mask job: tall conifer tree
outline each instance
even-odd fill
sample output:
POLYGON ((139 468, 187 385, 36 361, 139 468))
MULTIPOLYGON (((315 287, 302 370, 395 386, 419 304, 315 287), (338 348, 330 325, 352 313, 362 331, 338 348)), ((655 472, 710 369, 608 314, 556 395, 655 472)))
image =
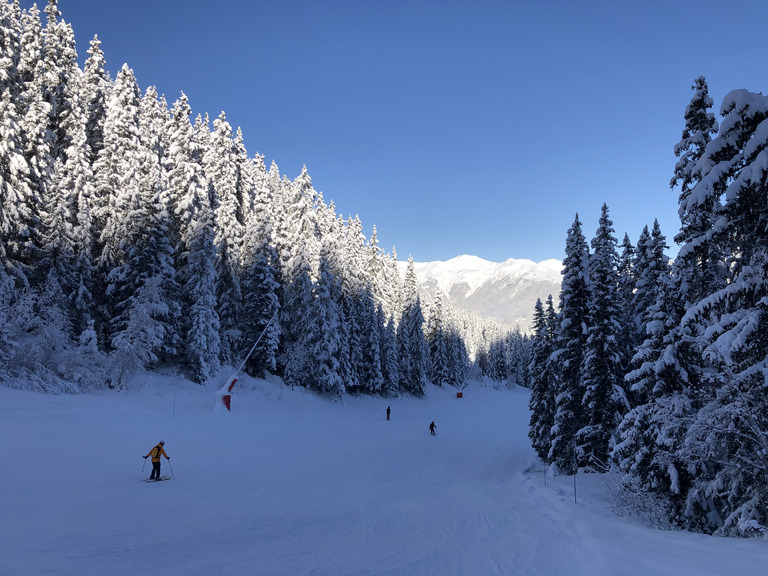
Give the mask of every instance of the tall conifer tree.
POLYGON ((708 160, 705 156, 705 150, 720 127, 711 110, 713 102, 708 92, 708 86, 704 77, 697 77, 692 87, 694 94, 685 111, 685 124, 681 139, 674 147, 675 155, 679 157, 670 186, 679 186, 678 212, 681 224, 680 230, 674 241, 681 245, 677 258, 680 273, 682 296, 689 304, 696 303, 724 285, 725 279, 724 259, 719 247, 710 234, 722 208, 720 197, 722 193, 722 187, 697 186, 701 179, 707 175, 718 159, 708 160))
POLYGON ((692 198, 708 190, 723 191, 726 201, 722 218, 715 224, 711 236, 727 252, 730 274, 727 284, 688 310, 682 322, 683 326, 704 325, 698 339, 703 356, 717 373, 708 377, 710 395, 688 432, 686 443, 691 461, 697 464, 700 472, 695 488, 688 493, 688 504, 719 515, 709 514, 707 527, 725 534, 749 534, 768 524, 768 516, 762 503, 768 494, 768 474, 762 458, 755 457, 768 449, 765 439, 768 434, 768 404, 764 395, 768 358, 768 315, 765 310, 768 297, 768 238, 765 232, 768 221, 768 97, 737 89, 725 96, 722 107, 723 119, 718 137, 712 141, 700 163, 713 166, 691 192, 692 198))
POLYGON ((90 43, 89 56, 85 61, 80 91, 80 98, 83 105, 86 119, 85 126, 87 143, 90 150, 90 156, 89 160, 91 164, 95 162, 104 144, 104 124, 106 120, 106 110, 111 87, 111 83, 105 68, 106 64, 100 41, 96 35, 90 43))
POLYGON ((214 221, 209 192, 202 164, 203 149, 190 122, 191 113, 186 96, 182 94, 181 98, 174 104, 168 158, 173 168, 169 182, 172 197, 175 201, 175 212, 179 227, 179 236, 176 252, 176 278, 181 288, 182 330, 186 359, 196 380, 202 383, 218 371, 220 349, 219 320, 216 308, 216 284, 214 230, 214 221))
POLYGON ((398 395, 399 387, 399 366, 397 348, 397 334, 393 317, 390 316, 385 322, 383 307, 381 303, 377 308, 378 323, 381 328, 380 335, 380 352, 383 381, 382 388, 382 395, 389 397, 394 397, 398 395))
POLYGON ((242 316, 242 291, 240 283, 244 233, 241 200, 244 192, 237 189, 238 179, 238 168, 236 152, 231 128, 223 112, 214 122, 214 131, 210 140, 210 146, 205 155, 204 161, 207 177, 211 183, 214 200, 216 231, 215 239, 217 279, 216 295, 217 299, 217 309, 221 324, 222 352, 222 361, 232 363, 232 353, 240 348, 241 329, 239 320, 242 316))
POLYGON ((600 469, 607 469, 611 437, 623 414, 629 410, 623 385, 622 358, 619 343, 621 332, 618 285, 618 259, 613 224, 609 217, 608 206, 603 204, 597 233, 592 242, 593 253, 589 259, 589 272, 590 284, 588 305, 591 314, 582 366, 582 382, 583 392, 581 409, 584 416, 583 425, 576 434, 577 449, 577 462, 582 466, 600 469))
POLYGON ((418 396, 423 396, 428 380, 429 352, 423 330, 424 318, 413 263, 413 258, 409 258, 404 284, 404 297, 402 313, 398 328, 398 352, 400 360, 400 389, 418 396))
POLYGON ((554 424, 552 430, 552 442, 549 458, 563 473, 575 473, 581 462, 577 461, 576 434, 586 423, 582 408, 583 389, 581 372, 590 323, 589 296, 589 251, 577 214, 573 224, 569 230, 566 241, 566 256, 563 262, 563 267, 557 330, 555 340, 557 371, 554 424))
POLYGON ((125 307, 128 294, 137 287, 126 283, 125 277, 121 270, 129 255, 131 234, 138 222, 146 223, 144 217, 132 220, 132 212, 138 209, 143 210, 139 185, 141 140, 139 125, 140 93, 132 70, 125 64, 116 77, 105 123, 105 144, 94 167, 95 189, 96 194, 94 212, 97 223, 97 230, 100 234, 97 248, 99 256, 96 283, 107 288, 96 295, 98 311, 97 331, 101 337, 102 349, 109 349, 113 346, 112 338, 123 328, 112 321, 121 315, 117 310, 125 307))
POLYGON ((529 433, 533 448, 542 461, 548 462, 551 443, 551 433, 554 422, 555 400, 555 381, 552 369, 551 357, 553 350, 555 328, 554 324, 555 318, 554 306, 550 295, 547 301, 546 311, 540 299, 536 301, 533 320, 533 342, 530 369, 529 367, 531 393, 529 401, 529 407, 531 411, 529 433))

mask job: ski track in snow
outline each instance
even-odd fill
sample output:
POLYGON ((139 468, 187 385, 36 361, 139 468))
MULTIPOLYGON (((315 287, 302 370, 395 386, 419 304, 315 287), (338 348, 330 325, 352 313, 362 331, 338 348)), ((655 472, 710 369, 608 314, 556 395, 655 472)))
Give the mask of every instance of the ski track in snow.
POLYGON ((347 398, 337 404, 272 383, 255 380, 233 397, 233 413, 213 409, 214 389, 158 377, 134 391, 75 396, 49 396, 0 388, 0 432, 7 461, 0 474, 0 576, 77 575, 346 575, 685 576, 768 575, 766 540, 734 540, 650 529, 629 518, 618 518, 609 510, 609 480, 597 475, 577 476, 578 503, 574 503, 573 477, 544 477, 544 467, 537 463, 527 437, 527 390, 498 391, 473 383, 458 400, 454 390, 430 389, 426 399, 347 398), (171 465, 163 459, 162 474, 175 473, 176 479, 154 485, 139 481, 149 476, 151 464, 139 458, 164 438, 171 465), (431 437, 426 426, 434 419, 438 436, 431 437), (392 405, 392 421, 383 418, 387 404, 392 405))

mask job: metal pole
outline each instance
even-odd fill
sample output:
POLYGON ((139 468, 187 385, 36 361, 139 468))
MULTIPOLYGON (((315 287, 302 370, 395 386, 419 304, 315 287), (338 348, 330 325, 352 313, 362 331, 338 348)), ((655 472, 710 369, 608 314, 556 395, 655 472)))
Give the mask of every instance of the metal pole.
POLYGON ((278 314, 277 310, 273 315, 271 319, 267 323, 264 329, 238 368, 227 381, 224 385, 225 386, 234 380, 242 369, 249 358, 254 351, 256 347, 265 333, 268 327, 278 314))
POLYGON ((168 464, 172 474, 173 479, 175 480, 175 475, 173 471, 172 467, 170 463, 170 459, 167 459, 168 464))
POLYGON ((575 472, 573 477, 574 489, 574 503, 577 504, 576 484, 576 478, 577 472, 575 472))

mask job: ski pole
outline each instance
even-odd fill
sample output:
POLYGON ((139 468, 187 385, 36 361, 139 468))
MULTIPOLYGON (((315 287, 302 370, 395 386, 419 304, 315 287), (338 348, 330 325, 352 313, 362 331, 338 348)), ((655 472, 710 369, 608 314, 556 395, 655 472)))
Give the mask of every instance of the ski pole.
POLYGON ((173 471, 172 467, 170 463, 170 459, 168 459, 168 462, 169 468, 171 471, 173 479, 175 480, 175 475, 173 471))
POLYGON ((144 462, 142 466, 142 473, 144 473, 144 469, 146 464, 146 457, 144 457, 144 462))

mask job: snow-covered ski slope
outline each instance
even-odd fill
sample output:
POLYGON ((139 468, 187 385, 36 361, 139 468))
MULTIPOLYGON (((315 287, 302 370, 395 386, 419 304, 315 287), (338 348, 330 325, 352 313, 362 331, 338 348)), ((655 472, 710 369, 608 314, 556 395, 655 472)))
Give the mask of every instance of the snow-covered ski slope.
MULTIPOLYGON (((4 462, 0 470, 0 576, 134 575, 291 575, 349 576, 372 575, 711 576, 768 574, 768 541, 723 539, 681 532, 658 531, 611 513, 610 485, 600 476, 578 475, 575 505, 572 477, 546 478, 527 441, 527 390, 498 391, 472 383, 459 400, 453 390, 430 389, 425 399, 348 398, 336 404, 271 382, 251 381, 233 397, 231 414, 213 409, 214 389, 155 377, 137 390, 78 396, 51 396, 0 388, 0 433, 4 462), (163 439, 176 480, 146 484, 151 467, 141 456, 163 439), (438 436, 429 436, 428 424, 434 419, 438 436), (392 406, 392 421, 385 421, 386 405, 392 406)), ((163 475, 172 471, 163 458, 163 475)))

